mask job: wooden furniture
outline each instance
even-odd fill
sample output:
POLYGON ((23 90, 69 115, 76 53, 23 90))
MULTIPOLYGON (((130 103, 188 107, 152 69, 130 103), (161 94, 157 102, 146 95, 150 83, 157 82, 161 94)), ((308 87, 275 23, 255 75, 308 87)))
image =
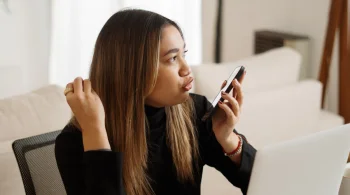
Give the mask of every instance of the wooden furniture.
POLYGON ((339 105, 338 103, 339 110, 339 114, 345 119, 345 123, 350 123, 350 25, 349 0, 332 0, 329 15, 328 21, 328 25, 326 35, 321 64, 319 75, 319 81, 323 84, 322 99, 322 107, 324 107, 325 94, 326 94, 329 71, 333 48, 335 36, 336 31, 339 30, 339 105))
MULTIPOLYGON (((327 89, 327 85, 329 74, 329 70, 332 54, 335 36, 336 31, 339 30, 339 96, 339 100, 338 104, 339 114, 344 117, 346 123, 350 123, 350 27, 349 23, 350 21, 350 17, 349 6, 350 8, 349 0, 332 0, 329 14, 327 31, 322 58, 320 70, 319 75, 319 81, 323 84, 322 99, 322 107, 324 107, 325 94, 327 89)), ((350 162, 350 154, 347 161, 350 162)))
POLYGON ((311 78, 310 57, 309 49, 310 41, 309 37, 305 35, 297 34, 289 32, 283 31, 264 29, 259 29, 254 32, 254 54, 258 54, 263 53, 269 50, 281 47, 287 47, 291 48, 296 51, 301 55, 301 63, 299 75, 299 80, 309 79, 311 78))

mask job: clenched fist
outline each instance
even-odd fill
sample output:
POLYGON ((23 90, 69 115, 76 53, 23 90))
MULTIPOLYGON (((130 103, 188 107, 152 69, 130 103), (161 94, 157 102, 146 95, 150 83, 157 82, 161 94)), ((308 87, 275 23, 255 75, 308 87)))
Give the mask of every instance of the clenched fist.
POLYGON ((90 80, 83 80, 79 77, 74 80, 73 84, 72 82, 67 84, 67 89, 73 89, 66 93, 66 99, 75 117, 81 128, 85 150, 98 149, 103 149, 110 148, 105 127, 105 114, 103 105, 99 97, 92 89, 90 80))

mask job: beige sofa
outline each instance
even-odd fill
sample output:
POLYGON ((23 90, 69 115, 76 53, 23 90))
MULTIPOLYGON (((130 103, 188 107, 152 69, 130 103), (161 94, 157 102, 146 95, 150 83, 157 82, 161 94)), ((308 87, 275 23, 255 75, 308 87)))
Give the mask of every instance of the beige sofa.
MULTIPOLYGON (((282 48, 236 62, 219 65, 205 65, 193 67, 193 71, 195 78, 195 84, 192 91, 204 95, 211 99, 215 96, 222 82, 237 65, 245 65, 247 69, 247 76, 244 82, 245 100, 241 120, 237 127, 239 131, 245 134, 253 145, 258 149, 266 145, 337 126, 343 124, 343 119, 339 116, 320 109, 321 84, 315 80, 299 81, 298 76, 300 65, 300 55, 294 51, 286 48, 282 48)), ((60 129, 65 125, 69 118, 71 113, 63 95, 63 88, 55 85, 50 85, 29 93, 0 100, 0 194, 13 195, 24 194, 23 186, 16 161, 11 148, 13 140, 60 129)), ((206 195, 217 194, 240 194, 239 190, 232 187, 220 173, 209 167, 205 167, 202 185, 202 194, 206 195)))

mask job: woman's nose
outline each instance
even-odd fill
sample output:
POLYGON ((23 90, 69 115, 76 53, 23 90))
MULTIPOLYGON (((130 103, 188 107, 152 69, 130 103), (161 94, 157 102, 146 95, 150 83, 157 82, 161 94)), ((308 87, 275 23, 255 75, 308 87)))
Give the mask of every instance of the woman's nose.
POLYGON ((184 63, 184 64, 181 70, 180 71, 180 76, 187 76, 191 74, 192 73, 191 69, 189 65, 186 64, 188 63, 184 63))

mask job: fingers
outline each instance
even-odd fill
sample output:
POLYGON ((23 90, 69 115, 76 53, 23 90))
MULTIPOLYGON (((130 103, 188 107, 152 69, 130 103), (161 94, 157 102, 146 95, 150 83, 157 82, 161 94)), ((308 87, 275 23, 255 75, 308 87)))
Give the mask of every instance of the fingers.
MULTIPOLYGON (((235 99, 237 96, 237 90, 235 89, 234 82, 236 80, 233 80, 232 84, 234 88, 233 87, 232 93, 232 95, 235 99)), ((245 70, 243 74, 238 81, 242 86, 242 84, 246 74, 246 72, 245 70)))
POLYGON ((233 86, 232 95, 235 99, 237 95, 237 91, 234 84, 236 80, 237 79, 234 79, 231 84, 233 86))
POLYGON ((66 93, 65 96, 67 97, 73 94, 74 92, 74 91, 73 83, 69 83, 66 85, 66 89, 70 88, 73 89, 72 91, 66 93))
POLYGON ((240 76, 239 83, 242 84, 246 74, 246 69, 241 77, 240 76))
POLYGON ((233 123, 234 121, 235 119, 236 121, 236 117, 230 107, 226 104, 220 101, 219 104, 218 104, 221 109, 223 109, 226 115, 228 121, 226 122, 230 123, 233 123))
POLYGON ((74 93, 78 95, 82 94, 83 92, 83 81, 81 77, 77 77, 74 81, 73 88, 74 86, 74 93))
POLYGON ((225 86, 227 82, 227 80, 226 80, 222 83, 221 88, 222 90, 225 86))
POLYGON ((83 86, 85 94, 86 93, 91 93, 92 92, 91 81, 87 79, 86 78, 83 82, 83 86))
POLYGON ((73 87, 73 83, 68 83, 66 86, 66 88, 72 88, 73 87))
MULTIPOLYGON (((93 92, 91 84, 91 81, 88 79, 83 80, 81 77, 76 77, 73 82, 66 85, 66 88, 73 88, 75 93, 75 94, 79 95, 83 93, 89 93, 93 92)), ((70 92, 66 94, 68 95, 70 92)))
POLYGON ((233 96, 237 101, 240 107, 242 106, 243 102, 243 93, 241 85, 237 80, 234 80, 232 86, 233 84, 233 86, 235 89, 235 94, 233 94, 233 96))
POLYGON ((240 113, 240 107, 238 101, 234 98, 228 94, 227 93, 223 93, 222 97, 226 100, 228 101, 231 106, 230 106, 234 114, 234 115, 238 117, 240 113))
POLYGON ((232 97, 236 98, 237 96, 237 92, 235 88, 233 88, 232 93, 232 97))

